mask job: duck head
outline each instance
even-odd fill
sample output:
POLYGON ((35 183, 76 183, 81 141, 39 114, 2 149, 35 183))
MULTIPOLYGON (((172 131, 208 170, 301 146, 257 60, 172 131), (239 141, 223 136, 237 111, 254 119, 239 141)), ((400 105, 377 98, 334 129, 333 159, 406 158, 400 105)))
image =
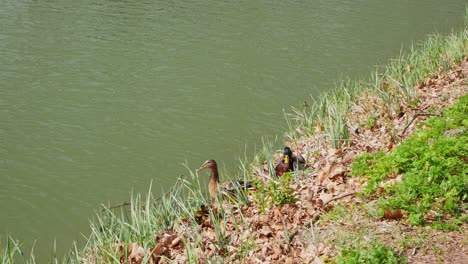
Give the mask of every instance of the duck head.
POLYGON ((293 155, 292 151, 289 147, 285 147, 284 150, 283 154, 284 158, 284 163, 288 164, 290 171, 292 171, 294 170, 293 159, 293 155))
POLYGON ((292 156, 293 158, 292 154, 293 156, 291 149, 289 147, 285 147, 284 150, 283 154, 284 158, 284 162, 287 163, 288 163, 292 162, 292 156))
POLYGON ((208 160, 204 162, 201 167, 196 170, 198 172, 208 168, 212 170, 218 169, 217 168, 217 164, 215 160, 208 160))

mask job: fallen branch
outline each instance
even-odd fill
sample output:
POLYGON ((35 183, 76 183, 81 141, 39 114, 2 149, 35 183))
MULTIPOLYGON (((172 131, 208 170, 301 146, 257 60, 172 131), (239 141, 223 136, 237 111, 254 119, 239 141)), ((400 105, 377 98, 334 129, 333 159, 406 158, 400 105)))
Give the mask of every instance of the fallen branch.
POLYGON ((341 199, 351 195, 353 195, 357 193, 354 191, 352 192, 350 192, 339 195, 334 197, 327 201, 325 201, 323 202, 323 206, 324 206, 329 203, 333 201, 341 199))
MULTIPOLYGON (((153 200, 153 202, 160 200, 163 197, 171 193, 173 189, 175 189, 179 183, 183 181, 184 175, 181 175, 178 179, 177 181, 172 188, 168 191, 164 193, 159 197, 153 200)), ((131 203, 129 202, 123 202, 123 203, 116 205, 110 206, 109 209, 114 209, 122 207, 131 205, 131 203)), ((105 209, 106 208, 101 208, 101 211, 104 211, 105 209)), ((145 205, 141 205, 142 207, 145 205)))
MULTIPOLYGON (((132 203, 128 202, 124 202, 122 203, 117 205, 111 206, 110 205, 109 209, 113 209, 121 207, 130 205, 132 203)), ((100 210, 102 211, 105 209, 103 208, 100 210)))
POLYGON ((415 120, 417 117, 422 116, 442 116, 439 114, 423 113, 418 113, 414 115, 412 119, 406 126, 402 132, 400 136, 400 137, 404 135, 406 131, 409 127, 415 120))

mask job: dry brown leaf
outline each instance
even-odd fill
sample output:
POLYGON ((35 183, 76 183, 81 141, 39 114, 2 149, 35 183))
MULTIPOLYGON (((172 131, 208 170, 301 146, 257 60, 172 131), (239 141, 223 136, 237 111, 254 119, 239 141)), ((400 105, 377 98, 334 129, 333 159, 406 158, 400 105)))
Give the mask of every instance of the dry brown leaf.
POLYGON ((272 232, 270 228, 268 226, 264 226, 259 230, 260 232, 260 234, 266 237, 270 237, 272 236, 272 232))
POLYGON ((322 200, 324 204, 326 204, 333 198, 333 194, 327 193, 326 194, 323 190, 320 194, 320 196, 319 196, 321 200, 322 200))
POLYGON ((393 220, 398 220, 402 218, 403 216, 403 212, 399 209, 397 209, 393 211, 389 209, 386 209, 384 218, 386 219, 393 220))
POLYGON ((335 165, 331 171, 329 175, 330 178, 335 178, 339 176, 342 176, 346 171, 346 170, 343 165, 335 165))
POLYGON ((145 253, 145 249, 136 243, 134 241, 132 244, 131 242, 128 248, 128 261, 131 263, 141 263, 144 257, 145 253))
POLYGON ((171 243, 171 248, 175 247, 179 245, 181 241, 181 238, 180 237, 176 237, 171 243))
POLYGON ((275 237, 280 240, 284 238, 285 236, 285 232, 282 230, 278 230, 276 233, 275 237))
POLYGON ((323 182, 329 175, 329 173, 331 169, 332 165, 327 161, 326 165, 322 168, 320 169, 318 173, 319 177, 319 182, 323 182))
POLYGON ((150 262, 152 264, 156 264, 160 262, 161 258, 161 256, 166 255, 168 250, 166 249, 168 248, 164 247, 162 243, 158 243, 158 245, 152 250, 150 262))
POLYGON ((266 256, 267 255, 267 251, 270 250, 267 248, 269 247, 264 245, 261 249, 262 256, 266 256))
POLYGON ((307 214, 310 216, 314 215, 315 211, 316 212, 311 203, 311 207, 307 207, 306 210, 307 214))
POLYGON ((348 164, 352 162, 355 158, 356 157, 356 153, 351 151, 348 151, 344 157, 343 156, 342 163, 344 164, 348 164))
POLYGON ((314 258, 314 262, 312 263, 317 264, 324 264, 323 260, 319 259, 321 258, 317 256, 317 257, 314 258))
POLYGON ((300 258, 306 263, 311 263, 313 259, 317 256, 317 249, 315 245, 316 244, 309 244, 306 249, 302 250, 300 254, 300 258))
POLYGON ((210 228, 211 229, 206 229, 204 233, 204 237, 205 235, 209 240, 214 241, 216 240, 216 234, 214 230, 210 228))
POLYGON ((322 208, 324 204, 323 201, 324 200, 318 199, 314 199, 312 202, 312 203, 315 209, 316 208, 322 208))

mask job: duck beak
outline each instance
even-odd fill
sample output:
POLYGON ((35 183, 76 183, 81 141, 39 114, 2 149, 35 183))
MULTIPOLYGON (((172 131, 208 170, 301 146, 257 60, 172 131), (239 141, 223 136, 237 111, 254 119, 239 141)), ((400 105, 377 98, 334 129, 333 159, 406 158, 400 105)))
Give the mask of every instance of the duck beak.
POLYGON ((196 172, 202 171, 203 170, 207 168, 203 165, 197 169, 196 172))

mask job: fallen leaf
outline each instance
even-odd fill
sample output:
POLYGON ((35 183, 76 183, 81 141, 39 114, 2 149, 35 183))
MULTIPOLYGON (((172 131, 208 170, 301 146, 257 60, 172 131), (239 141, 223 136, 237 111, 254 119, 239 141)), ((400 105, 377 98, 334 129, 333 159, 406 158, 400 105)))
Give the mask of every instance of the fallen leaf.
POLYGON ((403 214, 401 210, 399 209, 397 209, 393 211, 389 209, 386 209, 384 218, 386 219, 393 220, 397 220, 402 218, 403 216, 403 214))
POLYGON ((322 183, 329 175, 329 173, 331 169, 331 164, 327 161, 326 165, 318 172, 319 176, 319 182, 322 183))
POLYGON ((327 193, 326 194, 323 190, 320 194, 320 196, 319 196, 321 200, 322 200, 324 204, 326 204, 333 198, 333 194, 327 193))
POLYGON ((324 204, 323 201, 324 200, 318 199, 314 199, 312 202, 312 203, 315 209, 316 208, 322 208, 324 204))
POLYGON ((356 157, 356 153, 352 152, 353 151, 348 151, 344 157, 343 156, 342 163, 344 164, 348 164, 352 162, 355 158, 356 157))
POLYGON ((313 263, 316 264, 324 264, 324 263, 318 256, 316 257, 315 258, 313 263))
POLYGON ((329 176, 330 178, 334 178, 340 176, 341 176, 346 172, 346 168, 345 170, 344 166, 340 165, 338 166, 334 166, 333 170, 330 172, 329 176))
POLYGON ((302 251, 300 254, 300 258, 306 263, 310 263, 317 255, 317 249, 315 245, 313 244, 309 244, 306 249, 302 250, 302 251))
POLYGON ((128 259, 130 263, 141 263, 142 259, 143 260, 145 253, 145 249, 136 243, 134 242, 130 244, 128 248, 128 259))
POLYGON ((263 226, 260 230, 260 234, 266 237, 270 237, 272 236, 272 232, 270 228, 267 226, 263 226))

